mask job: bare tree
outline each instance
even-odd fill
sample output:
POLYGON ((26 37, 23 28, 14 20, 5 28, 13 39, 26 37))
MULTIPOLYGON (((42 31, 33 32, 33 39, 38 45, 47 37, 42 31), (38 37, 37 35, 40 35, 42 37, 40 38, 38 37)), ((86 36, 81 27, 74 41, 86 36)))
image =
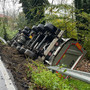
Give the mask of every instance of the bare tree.
POLYGON ((16 13, 15 7, 17 2, 19 2, 19 0, 11 0, 11 1, 13 5, 13 16, 15 19, 16 14, 15 11, 16 13))
POLYGON ((7 36, 6 27, 6 22, 5 9, 5 4, 6 0, 3 0, 2 3, 2 9, 4 18, 3 16, 3 23, 2 21, 3 25, 3 30, 4 34, 3 32, 4 36, 4 39, 7 40, 7 36))

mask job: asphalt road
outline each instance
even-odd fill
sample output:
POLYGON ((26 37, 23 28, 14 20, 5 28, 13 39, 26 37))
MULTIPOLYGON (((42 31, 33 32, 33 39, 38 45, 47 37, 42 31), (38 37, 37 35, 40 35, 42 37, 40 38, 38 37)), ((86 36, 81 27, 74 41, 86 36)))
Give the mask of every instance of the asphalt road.
POLYGON ((12 80, 11 79, 11 78, 6 68, 1 59, 1 56, 0 58, 0 90, 17 90, 17 89, 12 80))

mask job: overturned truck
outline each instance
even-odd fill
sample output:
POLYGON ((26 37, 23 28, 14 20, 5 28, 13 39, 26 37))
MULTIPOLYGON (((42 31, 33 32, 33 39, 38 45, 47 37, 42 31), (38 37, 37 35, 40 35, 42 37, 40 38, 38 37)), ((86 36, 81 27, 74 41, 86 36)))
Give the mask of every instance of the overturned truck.
POLYGON ((24 54, 28 56, 32 59, 34 60, 36 59, 40 59, 45 63, 51 65, 63 65, 67 67, 68 68, 74 69, 78 64, 81 59, 83 58, 86 53, 86 52, 82 47, 77 41, 77 40, 70 38, 63 38, 64 31, 59 29, 54 26, 55 25, 50 24, 42 25, 44 24, 40 24, 37 26, 33 26, 32 29, 31 29, 27 27, 26 26, 23 30, 19 30, 19 32, 15 35, 16 36, 11 39, 13 40, 8 41, 8 43, 11 47, 15 47, 19 52, 24 54))

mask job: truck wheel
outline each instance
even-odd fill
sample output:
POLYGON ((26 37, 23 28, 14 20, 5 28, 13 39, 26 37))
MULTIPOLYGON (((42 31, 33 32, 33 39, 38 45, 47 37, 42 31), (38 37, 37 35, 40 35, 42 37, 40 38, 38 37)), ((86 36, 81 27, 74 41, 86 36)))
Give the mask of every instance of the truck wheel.
POLYGON ((11 42, 9 41, 7 41, 8 45, 11 46, 11 42))
POLYGON ((16 47, 17 46, 17 42, 15 41, 14 41, 11 46, 12 47, 16 47))
POLYGON ((28 49, 23 53, 33 59, 36 59, 37 58, 36 54, 28 49))
POLYGON ((28 27, 26 26, 25 25, 24 30, 29 31, 30 31, 32 30, 28 27))
POLYGON ((26 49, 23 47, 21 47, 19 51, 20 53, 24 54, 24 53, 26 49))
POLYGON ((54 25, 50 24, 47 24, 43 27, 45 27, 45 29, 50 31, 51 33, 55 33, 57 29, 54 25))
POLYGON ((38 32, 38 29, 36 25, 35 24, 32 28, 33 31, 38 32))
POLYGON ((29 32, 25 30, 21 31, 26 35, 30 34, 29 33, 29 32))
POLYGON ((21 47, 20 45, 19 45, 15 48, 19 51, 21 47))
POLYGON ((44 33, 45 32, 44 25, 43 24, 39 24, 37 27, 39 31, 43 32, 44 33))

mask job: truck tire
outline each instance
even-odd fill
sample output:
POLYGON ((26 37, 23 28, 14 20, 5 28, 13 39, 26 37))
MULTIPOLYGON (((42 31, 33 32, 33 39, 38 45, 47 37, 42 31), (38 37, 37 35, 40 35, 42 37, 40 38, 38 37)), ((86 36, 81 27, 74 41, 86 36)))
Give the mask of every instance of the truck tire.
POLYGON ((25 26, 24 30, 25 30, 30 32, 31 30, 29 27, 25 26))
POLYGON ((17 42, 15 41, 14 41, 11 46, 12 47, 16 47, 17 46, 17 42))
POLYGON ((15 48, 19 51, 21 47, 20 45, 19 45, 15 48))
POLYGON ((28 31, 24 30, 21 32, 24 33, 26 35, 30 34, 29 33, 28 31))
POLYGON ((46 24, 44 27, 44 28, 52 33, 55 33, 57 29, 54 25, 50 24, 46 24))
POLYGON ((33 31, 38 32, 38 29, 36 25, 35 24, 32 28, 33 31))
POLYGON ((25 49, 27 50, 23 53, 33 59, 36 59, 37 57, 37 55, 33 52, 28 49, 25 49))
POLYGON ((11 46, 11 42, 8 40, 7 42, 9 46, 11 46))
POLYGON ((27 50, 23 47, 21 47, 19 51, 20 53, 25 54, 23 53, 27 50))
POLYGON ((45 32, 44 25, 43 24, 39 24, 37 27, 39 31, 41 31, 43 34, 45 32))

